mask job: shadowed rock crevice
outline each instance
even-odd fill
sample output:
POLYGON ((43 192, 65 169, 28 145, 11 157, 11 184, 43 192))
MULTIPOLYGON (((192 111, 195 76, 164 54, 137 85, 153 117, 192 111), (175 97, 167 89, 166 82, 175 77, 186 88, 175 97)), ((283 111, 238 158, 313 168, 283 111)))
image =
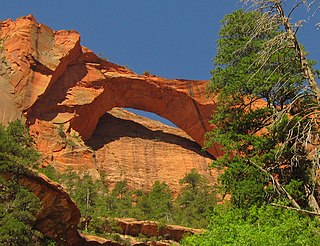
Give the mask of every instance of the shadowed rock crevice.
MULTIPOLYGON (((61 105, 64 100, 68 97, 68 91, 72 88, 76 86, 77 82, 82 80, 86 76, 88 72, 84 64, 68 65, 66 72, 55 82, 57 83, 53 83, 48 90, 45 91, 28 111, 28 113, 34 116, 29 118, 30 121, 36 119, 36 118, 41 120, 50 121, 56 118, 59 113, 64 113, 66 112, 71 113, 75 110, 65 105, 61 105)), ((29 122, 33 124, 35 122, 29 122)))

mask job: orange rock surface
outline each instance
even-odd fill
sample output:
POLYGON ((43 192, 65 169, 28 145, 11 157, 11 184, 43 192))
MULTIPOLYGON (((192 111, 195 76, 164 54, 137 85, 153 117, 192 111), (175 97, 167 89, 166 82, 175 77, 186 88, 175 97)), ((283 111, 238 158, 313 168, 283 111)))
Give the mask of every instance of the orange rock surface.
POLYGON ((43 154, 42 156, 44 165, 50 164, 59 170, 64 171, 70 167, 77 170, 90 172, 92 176, 98 178, 100 173, 104 173, 104 177, 108 184, 112 187, 118 182, 122 180, 126 180, 130 189, 137 189, 150 190, 153 183, 158 180, 168 184, 173 193, 177 193, 180 188, 179 180, 181 179, 194 168, 195 168, 211 182, 215 182, 218 175, 217 170, 209 170, 208 166, 212 163, 213 157, 205 152, 201 151, 201 147, 186 134, 182 130, 164 125, 162 123, 139 116, 119 108, 114 108, 103 116, 100 120, 96 130, 92 137, 84 143, 77 138, 67 137, 70 139, 65 139, 59 135, 59 129, 49 122, 42 121, 38 121, 29 128, 36 141, 37 147, 43 154), (70 140, 76 146, 70 146, 70 140))
MULTIPOLYGON (((69 167, 86 170, 97 178, 102 170, 107 174, 106 179, 111 185, 125 178, 130 187, 149 189, 155 180, 166 181, 174 191, 179 189, 178 181, 194 167, 214 182, 218 174, 208 171, 207 167, 214 158, 223 154, 217 145, 207 151, 212 155, 201 152, 204 140, 204 133, 213 128, 208 122, 216 104, 205 97, 205 87, 209 81, 202 81, 160 78, 152 75, 138 75, 122 66, 101 59, 91 51, 80 44, 80 35, 75 31, 55 31, 37 22, 31 14, 16 20, 8 20, 0 22, 0 58, 2 62, 0 68, 0 122, 5 123, 15 119, 26 120, 35 139, 37 147, 42 154, 43 165, 51 164, 62 171, 69 167), (181 129, 176 129, 129 113, 115 107, 128 107, 153 112, 171 121, 181 129)), ((39 196, 45 206, 44 212, 38 216, 38 224, 47 234, 55 238, 65 237, 69 245, 86 245, 85 239, 79 235, 75 228, 79 220, 79 212, 74 204, 64 191, 44 177, 33 179, 26 177, 21 179, 22 183, 39 196)))
POLYGON ((83 239, 78 232, 77 225, 80 220, 80 212, 76 205, 72 200, 67 192, 58 184, 52 181, 42 174, 37 175, 27 174, 19 175, 19 182, 26 187, 38 197, 43 205, 42 209, 37 216, 37 219, 35 223, 38 230, 49 237, 54 239, 65 245, 82 245, 83 239))
POLYGON ((196 143, 185 133, 182 130, 164 125, 159 122, 140 117, 119 108, 115 108, 102 117, 92 138, 86 142, 95 152, 96 165, 99 173, 104 172, 107 182, 112 185, 119 181, 125 179, 130 187, 136 189, 150 190, 153 183, 158 180, 167 183, 172 191, 176 192, 180 189, 179 180, 181 179, 194 168, 195 168, 209 180, 215 182, 218 175, 215 170, 210 171, 208 167, 212 162, 212 156, 202 151, 200 146, 196 143))
POLYGON ((209 81, 196 81, 160 78, 149 74, 138 75, 123 67, 99 58, 90 50, 80 45, 80 35, 75 31, 54 31, 45 25, 37 23, 33 15, 17 19, 0 22, 0 38, 2 47, 0 57, 3 61, 0 71, 0 101, 3 105, 0 110, 0 120, 5 123, 14 119, 26 119, 32 134, 35 138, 37 147, 43 155, 43 165, 51 164, 62 171, 70 167, 89 171, 94 177, 99 177, 100 171, 105 171, 107 180, 111 185, 123 179, 127 180, 130 187, 149 189, 155 180, 166 181, 174 191, 179 189, 179 180, 194 167, 212 181, 216 179, 217 173, 210 173, 207 169, 213 158, 222 154, 217 145, 209 150, 211 156, 200 151, 204 138, 204 133, 213 127, 208 123, 215 103, 205 97, 205 87, 209 81), (110 112, 114 107, 128 107, 153 112, 175 123, 181 129, 174 129, 117 109, 110 112))
MULTIPOLYGON (((45 25, 37 23, 33 15, 14 20, 7 20, 0 23, 1 29, 0 36, 4 50, 2 54, 6 61, 6 70, 1 72, 7 79, 7 84, 11 86, 14 97, 14 101, 19 109, 23 112, 31 125, 37 120, 42 120, 54 123, 68 123, 70 128, 74 129, 85 139, 89 139, 92 135, 101 116, 114 107, 129 107, 153 112, 173 122, 201 145, 203 145, 204 133, 211 128, 208 122, 212 111, 215 107, 215 103, 205 97, 205 87, 209 81, 201 81, 173 79, 165 79, 150 75, 138 75, 123 67, 99 58, 91 51, 80 45, 80 35, 74 31, 54 31, 45 25)), ((216 157, 221 153, 218 148, 208 151, 216 157)))
POLYGON ((161 237, 179 242, 184 236, 188 235, 199 234, 204 232, 204 230, 184 227, 175 225, 168 225, 162 226, 158 223, 153 221, 138 221, 134 219, 128 218, 124 218, 122 219, 116 219, 117 226, 120 228, 121 234, 135 236, 143 235, 149 238, 152 237, 161 237))

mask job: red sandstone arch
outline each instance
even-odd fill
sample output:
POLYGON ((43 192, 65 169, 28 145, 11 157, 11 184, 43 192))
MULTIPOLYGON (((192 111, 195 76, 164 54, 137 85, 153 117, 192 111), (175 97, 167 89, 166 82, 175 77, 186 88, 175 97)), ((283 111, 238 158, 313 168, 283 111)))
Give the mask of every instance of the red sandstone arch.
MULTIPOLYGON (((6 99, 1 101, 0 118, 2 123, 21 117, 21 112, 26 117, 29 124, 34 124, 38 121, 42 121, 49 127, 48 136, 51 140, 51 132, 57 130, 53 124, 66 124, 77 131, 86 139, 90 138, 100 117, 107 111, 116 106, 134 108, 152 112, 170 120, 187 133, 201 145, 203 145, 204 133, 212 128, 208 122, 215 106, 214 102, 205 98, 205 88, 208 81, 171 80, 150 76, 139 76, 125 68, 100 59, 88 49, 81 47, 79 34, 74 31, 55 31, 44 25, 37 23, 34 17, 30 15, 13 21, 9 19, 0 23, 0 38, 3 42, 4 49, 0 51, 0 55, 6 59, 6 63, 2 63, 0 79, 1 83, 0 97, 6 99)), ((68 236, 67 240, 72 244, 82 244, 83 240, 73 226, 77 224, 80 215, 73 203, 60 188, 41 177, 22 177, 21 183, 31 189, 42 201, 49 200, 38 218, 39 225, 46 230, 47 235, 54 235, 58 237, 68 236), (61 218, 58 224, 51 223, 50 216, 57 217, 57 210, 61 218), (66 231, 61 225, 61 221, 68 221, 66 231)), ((213 148, 208 151, 216 157, 221 154, 221 150, 213 148)), ((45 149, 54 149, 54 142, 45 149)))
MULTIPOLYGON (((144 76, 126 76, 105 72, 106 79, 99 84, 103 87, 103 91, 91 104, 80 107, 77 111, 77 116, 71 122, 71 127, 78 131, 84 138, 90 138, 101 116, 114 107, 128 107, 155 113, 171 121, 183 130, 202 146, 204 142, 204 134, 211 129, 209 122, 212 112, 215 107, 214 103, 205 98, 205 89, 208 81, 173 80, 169 80, 156 77, 144 76)), ((216 157, 222 153, 217 150, 211 148, 210 152, 216 157)))
MULTIPOLYGON (((149 74, 140 76, 121 66, 106 61, 97 57, 94 53, 80 45, 80 36, 74 31, 54 31, 44 25, 37 23, 33 16, 26 16, 15 21, 9 20, 1 23, 0 38, 4 39, 5 55, 10 67, 9 83, 14 87, 14 100, 18 105, 19 109, 24 112, 30 124, 34 124, 36 120, 43 120, 55 123, 68 123, 69 127, 79 132, 84 139, 89 139, 93 133, 101 116, 114 107, 128 107, 155 113, 171 121, 183 130, 202 146, 204 142, 204 133, 211 129, 209 122, 212 112, 216 107, 214 102, 205 97, 205 89, 208 81, 202 81, 159 78, 149 74)), ((216 157, 222 154, 216 146, 208 151, 216 157)))

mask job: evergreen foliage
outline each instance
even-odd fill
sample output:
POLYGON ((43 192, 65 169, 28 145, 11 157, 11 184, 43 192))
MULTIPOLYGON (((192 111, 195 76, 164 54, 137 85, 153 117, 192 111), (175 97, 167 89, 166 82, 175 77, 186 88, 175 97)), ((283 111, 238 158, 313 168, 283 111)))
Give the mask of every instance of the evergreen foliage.
POLYGON ((192 225, 192 227, 205 228, 208 224, 208 217, 209 219, 216 203, 216 192, 214 187, 208 183, 208 181, 193 168, 192 171, 185 176, 180 182, 183 186, 179 194, 177 199, 177 203, 180 209, 177 212, 177 217, 176 221, 180 224, 188 225, 192 225))
POLYGON ((35 214, 42 208, 38 198, 19 184, 18 180, 20 175, 27 172, 31 173, 30 169, 36 166, 39 155, 32 145, 32 140, 28 132, 28 129, 19 121, 10 122, 7 127, 0 125, 0 199, 1 203, 0 210, 0 245, 36 245, 44 241, 42 234, 34 228, 35 214))
POLYGON ((37 167, 37 162, 40 155, 33 147, 32 137, 30 136, 27 128, 19 121, 13 121, 6 127, 0 124, 0 169, 1 173, 7 172, 11 172, 17 175, 21 172, 27 171, 31 168, 37 167))
POLYGON ((159 221, 165 223, 173 223, 173 215, 175 211, 173 197, 170 190, 168 185, 164 182, 161 183, 157 180, 153 185, 150 192, 140 197, 137 204, 137 208, 141 211, 142 219, 146 219, 159 221))
MULTIPOLYGON (((256 11, 245 12, 241 9, 224 17, 220 34, 221 38, 218 42, 218 54, 213 60, 215 65, 208 91, 218 93, 217 109, 213 116, 212 122, 217 128, 208 134, 208 147, 215 141, 222 145, 226 154, 221 158, 215 161, 213 165, 225 169, 220 178, 220 191, 231 194, 231 202, 214 208, 208 230, 203 234, 185 238, 182 245, 319 245, 319 220, 298 212, 303 208, 316 210, 317 206, 312 206, 311 198, 315 192, 314 179, 314 162, 307 156, 310 154, 301 139, 307 143, 318 130, 309 126, 314 115, 315 96, 311 93, 305 79, 306 72, 301 66, 301 58, 292 45, 292 39, 284 38, 287 30, 281 29, 279 15, 275 15, 272 20, 266 17, 276 9, 268 8, 266 12, 256 11), (270 202, 281 204, 292 204, 297 211, 287 210, 268 205, 270 202), (308 134, 305 129, 310 129, 308 134)), ((259 5, 274 6, 281 10, 282 1, 252 1, 259 5)), ((303 51, 303 47, 299 44, 299 51, 303 51)), ((309 61, 308 66, 315 63, 309 61)))
POLYGON ((105 234, 107 230, 102 228, 110 228, 117 232, 114 223, 110 218, 114 218, 129 217, 141 220, 148 220, 157 221, 163 224, 178 224, 191 227, 202 228, 207 226, 216 201, 216 193, 213 187, 209 185, 205 178, 198 173, 195 169, 185 176, 180 182, 183 186, 177 198, 174 198, 167 184, 163 182, 156 181, 149 192, 145 192, 140 190, 130 190, 127 185, 126 181, 121 181, 116 184, 114 188, 110 190, 109 187, 100 180, 93 180, 91 176, 86 173, 77 173, 71 170, 63 174, 58 174, 52 166, 47 166, 42 172, 64 185, 75 201, 80 210, 83 219, 80 228, 91 233, 100 235, 105 234))
POLYGON ((279 200, 298 201, 299 205, 305 207, 307 203, 306 196, 301 196, 304 186, 313 183, 310 171, 312 163, 307 157, 305 150, 295 142, 293 138, 288 142, 287 137, 294 132, 298 132, 294 138, 299 138, 299 126, 295 123, 303 124, 304 111, 300 110, 306 106, 308 100, 300 100, 296 108, 301 113, 290 118, 286 115, 281 115, 281 121, 277 117, 277 113, 287 106, 295 101, 298 94, 303 92, 305 81, 300 68, 300 64, 294 52, 285 41, 282 49, 271 49, 267 59, 260 63, 261 52, 270 40, 281 33, 280 27, 273 24, 253 37, 253 32, 259 24, 262 13, 256 11, 246 12, 239 10, 224 17, 220 34, 221 38, 218 42, 218 52, 214 60, 215 67, 208 91, 219 93, 218 109, 213 116, 212 123, 216 125, 216 129, 208 134, 208 145, 218 141, 224 148, 226 155, 213 164, 217 167, 229 167, 221 177, 222 188, 232 195, 233 204, 238 207, 244 207, 279 200), (290 200, 283 188, 293 186, 300 191, 299 196, 294 195, 290 200), (272 176, 276 176, 282 188, 275 186, 272 176), (300 159, 296 159, 298 150, 300 159), (293 147, 296 151, 292 151, 293 147))

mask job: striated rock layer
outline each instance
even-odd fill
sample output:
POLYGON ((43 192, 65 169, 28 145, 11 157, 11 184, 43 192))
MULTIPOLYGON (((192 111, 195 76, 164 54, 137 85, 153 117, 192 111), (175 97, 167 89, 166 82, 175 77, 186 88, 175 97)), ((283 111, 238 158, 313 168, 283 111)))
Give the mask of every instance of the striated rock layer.
POLYGON ((149 189, 155 180, 166 181, 174 191, 178 189, 178 180, 193 168, 197 168, 199 172, 211 177, 207 167, 213 158, 222 154, 217 146, 208 150, 212 157, 200 151, 206 131, 212 128, 208 122, 215 103, 205 97, 205 87, 209 81, 196 81, 160 78, 149 74, 138 75, 123 67, 99 58, 90 50, 80 45, 80 35, 75 31, 54 31, 45 25, 37 23, 33 15, 17 19, 0 22, 0 38, 1 42, 0 57, 3 61, 0 71, 0 101, 2 105, 0 112, 0 120, 5 123, 14 119, 26 119, 35 138, 38 149, 43 153, 43 165, 51 164, 62 171, 70 167, 89 171, 94 177, 99 177, 99 171, 105 171, 107 181, 112 184, 125 178, 132 188, 144 188, 149 189), (172 129, 119 110, 109 111, 116 107, 128 107, 153 112, 170 120, 185 132, 172 129))
MULTIPOLYGON (((131 188, 149 189, 155 180, 166 181, 174 192, 179 189, 178 181, 194 167, 214 182, 218 174, 207 171, 207 167, 211 160, 223 154, 217 145, 210 149, 208 155, 200 150, 204 140, 204 133, 213 127, 208 123, 212 110, 216 107, 214 102, 205 97, 205 87, 209 81, 201 81, 160 78, 149 74, 139 75, 123 67, 99 58, 90 50, 80 45, 80 35, 75 31, 54 31, 45 25, 37 23, 33 15, 17 19, 0 22, 0 122, 5 123, 15 119, 26 120, 35 139, 37 148, 43 155, 43 165, 51 164, 61 171, 71 167, 88 171, 97 178, 101 171, 105 171, 107 181, 111 184, 126 178, 131 188), (128 107, 153 112, 171 121, 181 129, 176 129, 139 117, 114 107, 128 107)), ((54 238, 64 238, 68 245, 87 245, 90 240, 80 236, 75 227, 79 220, 79 212, 74 204, 64 191, 43 177, 34 178, 22 177, 21 182, 37 195, 45 206, 38 219, 39 228, 46 234, 54 238)))
MULTIPOLYGON (((7 86, 12 91, 13 100, 26 117, 31 126, 38 120, 50 122, 55 124, 68 123, 68 129, 75 129, 83 139, 89 139, 92 135, 101 116, 114 107, 129 107, 153 112, 173 122, 199 144, 203 146, 204 133, 211 128, 208 122, 212 111, 215 107, 215 103, 205 97, 205 87, 209 81, 179 80, 175 79, 171 80, 148 75, 138 75, 123 67, 99 58, 91 51, 80 45, 80 35, 74 31, 54 31, 42 24, 38 24, 32 15, 15 20, 8 20, 0 23, 1 30, 0 35, 2 42, 3 50, 2 55, 5 60, 5 69, 1 69, 1 75, 7 79, 7 86)), ((212 155, 217 156, 222 153, 217 149, 208 150, 212 155)))
POLYGON ((126 179, 130 188, 150 190, 153 183, 158 180, 166 182, 174 193, 180 189, 179 180, 181 179, 194 168, 195 168, 209 180, 215 183, 217 175, 214 170, 210 172, 208 167, 212 162, 212 156, 202 151, 200 146, 196 143, 186 134, 182 130, 163 125, 159 122, 140 117, 126 111, 115 108, 102 117, 92 138, 86 142, 95 152, 95 157, 99 174, 103 171, 106 175, 107 182, 112 185, 121 180, 126 179))

